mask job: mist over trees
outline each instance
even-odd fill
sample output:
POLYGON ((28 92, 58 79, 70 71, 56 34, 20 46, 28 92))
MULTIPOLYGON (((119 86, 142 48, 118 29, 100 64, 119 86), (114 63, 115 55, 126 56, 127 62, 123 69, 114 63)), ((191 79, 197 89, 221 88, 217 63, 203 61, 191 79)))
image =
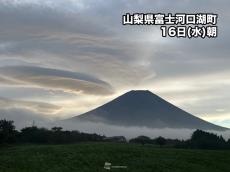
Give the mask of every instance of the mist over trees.
POLYGON ((84 133, 77 131, 62 131, 62 127, 54 127, 50 130, 45 128, 40 128, 36 126, 26 127, 22 129, 19 131, 15 130, 15 125, 14 127, 13 121, 1 120, 0 121, 0 144, 24 143, 47 144, 59 144, 74 143, 86 141, 102 141, 105 136, 103 136, 96 134, 92 134, 84 133))
POLYGON ((83 142, 115 142, 135 144, 148 145, 158 145, 161 147, 189 148, 194 149, 230 149, 230 139, 226 140, 221 136, 211 133, 200 130, 194 131, 190 139, 185 140, 173 139, 168 139, 160 136, 156 138, 151 138, 143 135, 133 138, 128 141, 122 136, 107 137, 102 135, 85 133, 77 131, 72 131, 64 130, 60 127, 56 126, 50 129, 44 128, 40 128, 33 125, 29 127, 24 128, 19 131, 15 130, 14 121, 7 120, 3 119, 4 120, 0 120, 0 145, 7 144, 20 144, 24 143, 43 144, 65 144, 83 142))

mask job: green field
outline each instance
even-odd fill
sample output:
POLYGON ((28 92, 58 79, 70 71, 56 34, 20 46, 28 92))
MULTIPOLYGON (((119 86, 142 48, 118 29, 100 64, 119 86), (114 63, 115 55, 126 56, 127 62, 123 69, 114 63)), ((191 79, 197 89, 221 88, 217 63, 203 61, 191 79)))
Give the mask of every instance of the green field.
POLYGON ((0 172, 102 172, 109 171, 104 169, 104 163, 108 162, 112 163, 112 166, 121 165, 127 166, 127 169, 120 169, 112 168, 110 171, 150 172, 207 172, 230 172, 230 151, 201 150, 197 150, 165 148, 158 148, 153 146, 129 144, 109 143, 80 143, 82 144, 66 145, 25 145, 5 147, 0 147, 0 172))

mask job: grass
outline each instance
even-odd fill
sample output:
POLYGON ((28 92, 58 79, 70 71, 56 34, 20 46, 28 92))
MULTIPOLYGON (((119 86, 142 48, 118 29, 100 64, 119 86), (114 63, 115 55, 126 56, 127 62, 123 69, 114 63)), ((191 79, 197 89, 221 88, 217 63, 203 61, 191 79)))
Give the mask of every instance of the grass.
POLYGON ((103 168, 105 162, 109 162, 113 165, 123 165, 127 166, 127 169, 111 169, 110 171, 150 172, 230 172, 230 151, 222 150, 219 151, 215 150, 195 150, 183 149, 163 148, 159 148, 152 146, 147 146, 131 144, 107 143, 80 143, 82 144, 66 145, 25 145, 6 147, 0 147, 0 172, 103 172, 108 171, 103 168))

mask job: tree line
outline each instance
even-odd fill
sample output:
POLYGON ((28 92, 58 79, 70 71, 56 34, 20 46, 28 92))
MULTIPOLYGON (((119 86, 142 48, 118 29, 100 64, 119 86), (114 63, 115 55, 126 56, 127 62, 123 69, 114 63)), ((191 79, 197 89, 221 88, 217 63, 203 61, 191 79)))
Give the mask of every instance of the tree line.
POLYGON ((173 139, 167 139, 161 136, 153 139, 149 137, 145 136, 140 136, 133 138, 128 141, 122 136, 108 137, 100 135, 94 133, 94 134, 85 133, 77 131, 71 131, 63 130, 62 127, 54 127, 50 129, 42 128, 35 126, 26 127, 20 130, 21 131, 16 130, 14 125, 14 121, 7 120, 3 119, 4 120, 0 120, 0 144, 19 144, 23 143, 42 144, 63 144, 83 142, 119 142, 139 144, 146 145, 158 145, 161 147, 189 148, 208 149, 230 149, 230 139, 226 140, 221 136, 211 133, 200 130, 194 131, 190 139, 185 140, 173 139))
POLYGON ((50 129, 42 128, 35 126, 26 127, 18 131, 15 129, 14 122, 9 120, 0 120, 0 144, 9 144, 26 143, 47 144, 61 144, 72 143, 88 141, 101 141, 106 136, 102 136, 97 134, 90 134, 77 131, 64 131, 63 132, 62 127, 54 127, 50 129))
POLYGON ((186 140, 172 139, 168 139, 161 137, 162 136, 152 139, 146 136, 141 136, 134 138, 129 141, 130 143, 149 144, 153 144, 157 145, 164 146, 179 148, 186 148, 205 149, 230 149, 230 139, 227 140, 227 141, 221 136, 211 133, 197 129, 197 130, 192 133, 191 138, 186 140))

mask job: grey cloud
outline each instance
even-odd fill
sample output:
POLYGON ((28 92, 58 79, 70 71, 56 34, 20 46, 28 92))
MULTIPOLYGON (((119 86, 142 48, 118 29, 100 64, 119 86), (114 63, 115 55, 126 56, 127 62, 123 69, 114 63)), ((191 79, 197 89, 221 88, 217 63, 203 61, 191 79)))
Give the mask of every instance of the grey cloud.
POLYGON ((38 113, 49 114, 49 115, 57 113, 61 108, 62 107, 58 106, 48 103, 40 102, 30 101, 18 100, 8 99, 0 97, 0 109, 11 109, 18 108, 30 110, 30 111, 38 113))
POLYGON ((0 76, 0 83, 3 83, 9 85, 15 85, 19 84, 19 82, 12 80, 11 79, 0 76))
MULTIPOLYGON (((84 2, 83 9, 79 9, 79 6, 73 5, 69 5, 70 8, 74 7, 74 10, 69 11, 61 6, 58 6, 59 2, 53 2, 54 6, 51 8, 49 4, 41 5, 41 3, 23 3, 23 0, 20 6, 20 3, 12 7, 13 3, 9 3, 0 10, 2 24, 0 37, 2 42, 10 42, 13 46, 9 46, 3 50, 1 50, 1 54, 5 54, 9 58, 16 56, 28 62, 40 63, 44 66, 49 67, 74 70, 77 66, 79 72, 87 72, 94 73, 96 77, 101 77, 111 81, 112 84, 120 83, 120 87, 123 82, 130 85, 135 84, 144 76, 148 73, 145 69, 131 63, 140 57, 136 55, 136 49, 135 44, 131 43, 125 42, 119 38, 118 33, 115 33, 116 27, 120 25, 120 15, 116 14, 117 16, 113 23, 114 27, 111 27, 112 16, 107 19, 100 12, 102 7, 97 6, 93 1, 84 2)), ((104 2, 104 8, 108 8, 107 12, 111 11, 111 3, 119 8, 120 6, 125 5, 123 1, 115 3, 111 1, 109 2, 104 2)), ((114 10, 113 14, 117 13, 114 10)))
POLYGON ((230 95, 228 90, 230 85, 229 74, 229 70, 225 71, 220 73, 215 72, 207 74, 200 75, 198 76, 195 74, 191 76, 186 75, 182 77, 167 78, 164 80, 159 80, 154 82, 155 90, 159 95, 166 99, 185 110, 191 113, 200 117, 205 117, 208 121, 213 122, 217 122, 212 120, 210 121, 211 117, 216 116, 216 120, 218 117, 221 122, 230 117, 228 114, 229 110, 229 101, 230 95), (170 87, 166 86, 170 84, 170 87))
POLYGON ((1 107, 0 112, 0 119, 14 120, 14 125, 15 125, 17 129, 21 129, 25 127, 32 126, 33 122, 35 122, 35 125, 44 126, 50 119, 45 116, 44 115, 44 114, 31 111, 27 109, 16 108, 6 109, 2 109, 1 107))
POLYGON ((58 90, 58 89, 66 91, 74 92, 79 93, 77 92, 82 92, 88 94, 111 94, 112 90, 111 86, 107 83, 103 81, 93 77, 92 76, 80 73, 61 70, 45 68, 32 66, 11 66, 7 67, 4 67, 0 68, 1 75, 5 78, 10 78, 7 80, 13 80, 19 84, 32 85, 44 87, 47 87, 54 90, 58 90))
POLYGON ((75 97, 80 97, 80 96, 60 90, 51 90, 51 89, 27 86, 23 85, 19 86, 18 83, 13 83, 16 85, 12 85, 12 83, 7 84, 7 82, 3 81, 0 82, 1 84, 5 83, 5 86, 1 85, 0 89, 0 93, 1 97, 6 97, 4 98, 12 99, 17 98, 15 99, 30 100, 42 101, 46 100, 47 101, 63 99, 69 99, 75 97))

